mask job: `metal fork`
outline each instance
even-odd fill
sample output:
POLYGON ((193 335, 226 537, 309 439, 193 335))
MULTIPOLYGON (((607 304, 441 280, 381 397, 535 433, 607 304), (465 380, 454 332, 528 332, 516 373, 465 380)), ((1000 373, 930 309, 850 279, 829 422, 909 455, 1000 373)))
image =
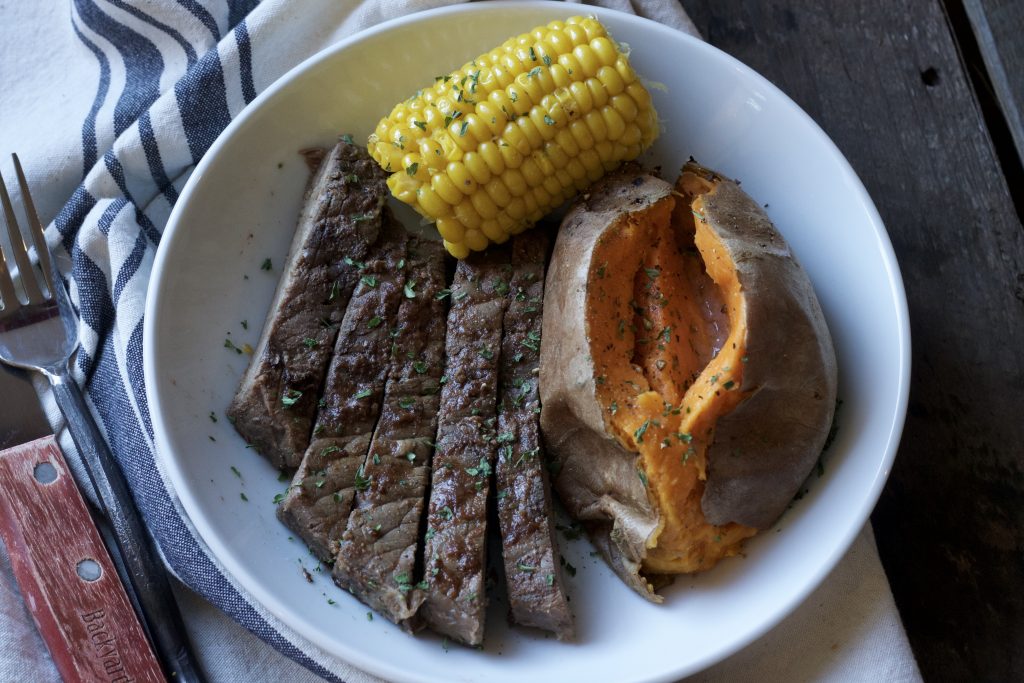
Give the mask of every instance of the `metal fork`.
POLYGON ((134 503, 123 475, 100 432, 69 369, 71 357, 78 348, 77 317, 59 274, 54 269, 39 220, 18 157, 12 155, 21 191, 28 227, 38 258, 38 270, 32 263, 5 185, 0 175, 0 194, 11 247, 9 251, 0 246, 0 362, 43 373, 51 384, 57 404, 65 418, 72 438, 79 451, 82 468, 87 472, 104 514, 111 525, 117 548, 109 548, 125 569, 141 620, 147 629, 168 676, 175 681, 201 682, 205 679, 195 661, 166 573, 134 503), (11 265, 16 265, 24 299, 19 297, 11 265))

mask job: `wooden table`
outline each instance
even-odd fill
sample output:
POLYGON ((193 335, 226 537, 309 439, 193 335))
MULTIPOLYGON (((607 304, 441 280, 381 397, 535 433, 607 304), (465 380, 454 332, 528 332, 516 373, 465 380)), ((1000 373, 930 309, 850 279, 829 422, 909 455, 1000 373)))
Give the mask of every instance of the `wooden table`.
POLYGON ((909 412, 894 470, 872 518, 881 558, 923 676, 930 681, 1007 681, 1024 679, 1024 305, 1024 131, 1024 0, 681 0, 700 31, 712 43, 764 74, 804 108, 835 141, 862 179, 882 215, 900 263, 910 308, 913 362, 909 412))

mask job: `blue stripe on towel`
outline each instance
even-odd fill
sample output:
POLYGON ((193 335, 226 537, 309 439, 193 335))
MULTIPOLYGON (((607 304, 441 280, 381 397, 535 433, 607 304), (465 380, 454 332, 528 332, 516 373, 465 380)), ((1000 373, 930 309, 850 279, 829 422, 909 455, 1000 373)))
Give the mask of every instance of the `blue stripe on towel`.
POLYGON ((223 69, 217 50, 213 49, 201 58, 198 64, 176 83, 175 90, 182 122, 194 164, 198 162, 220 133, 229 124, 231 117, 227 103, 223 69))
POLYGON ((159 83, 164 64, 159 51, 151 41, 109 16, 90 0, 75 0, 79 15, 89 28, 109 41, 122 56, 125 68, 125 85, 114 108, 114 135, 119 135, 136 121, 139 116, 159 97, 159 83))
POLYGON ((238 48, 241 88, 246 104, 250 103, 256 96, 252 71, 252 50, 247 25, 243 19, 233 30, 238 48))
MULTIPOLYGON (((77 22, 73 20, 72 27, 76 35, 85 46, 91 51, 98 61, 100 69, 100 76, 96 94, 82 127, 83 161, 82 177, 84 178, 97 161, 98 156, 96 130, 96 122, 98 113, 106 98, 110 85, 111 71, 109 61, 101 50, 80 31, 77 22)), ((70 247, 69 243, 65 245, 66 249, 70 247)))

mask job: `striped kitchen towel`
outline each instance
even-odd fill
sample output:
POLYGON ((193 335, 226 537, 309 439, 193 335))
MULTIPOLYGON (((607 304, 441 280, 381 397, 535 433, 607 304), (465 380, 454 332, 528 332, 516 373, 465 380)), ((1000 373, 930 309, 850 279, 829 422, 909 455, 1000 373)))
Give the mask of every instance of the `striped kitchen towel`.
MULTIPOLYGON (((179 579, 272 646, 326 679, 359 681, 370 678, 314 647, 272 616, 241 589, 210 554, 183 513, 171 487, 158 473, 142 366, 142 320, 150 271, 167 217, 192 169, 232 118, 281 75, 317 51, 357 31, 393 17, 453 2, 449 0, 394 0, 351 2, 335 0, 74 0, 69 3, 7 3, 0 31, 0 82, 4 83, 0 150, 20 152, 52 247, 81 315, 81 349, 74 368, 75 377, 86 387, 91 405, 165 559, 179 579)), ((693 27, 677 2, 606 0, 598 4, 641 13, 688 31, 693 27)), ((23 656, 26 660, 0 669, 0 679, 36 680, 51 676, 25 667, 38 657, 6 646, 0 659, 23 656)), ((53 424, 60 424, 55 406, 48 405, 53 424)), ((5 159, 2 173, 14 177, 5 159)), ((62 447, 72 449, 69 438, 62 438, 62 447)), ((0 593, 13 594, 5 582, 0 593)))

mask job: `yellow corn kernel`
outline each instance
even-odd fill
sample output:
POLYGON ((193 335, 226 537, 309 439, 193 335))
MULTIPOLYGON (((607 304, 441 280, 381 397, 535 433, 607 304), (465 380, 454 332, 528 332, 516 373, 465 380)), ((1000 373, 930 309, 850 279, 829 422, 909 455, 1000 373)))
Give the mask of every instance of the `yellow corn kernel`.
POLYGON ((602 25, 592 17, 573 17, 563 21, 555 21, 509 39, 397 105, 378 123, 367 143, 372 157, 391 174, 387 182, 393 194, 429 219, 435 219, 446 249, 459 259, 521 231, 624 160, 636 158, 658 135, 658 123, 649 94, 602 25))

